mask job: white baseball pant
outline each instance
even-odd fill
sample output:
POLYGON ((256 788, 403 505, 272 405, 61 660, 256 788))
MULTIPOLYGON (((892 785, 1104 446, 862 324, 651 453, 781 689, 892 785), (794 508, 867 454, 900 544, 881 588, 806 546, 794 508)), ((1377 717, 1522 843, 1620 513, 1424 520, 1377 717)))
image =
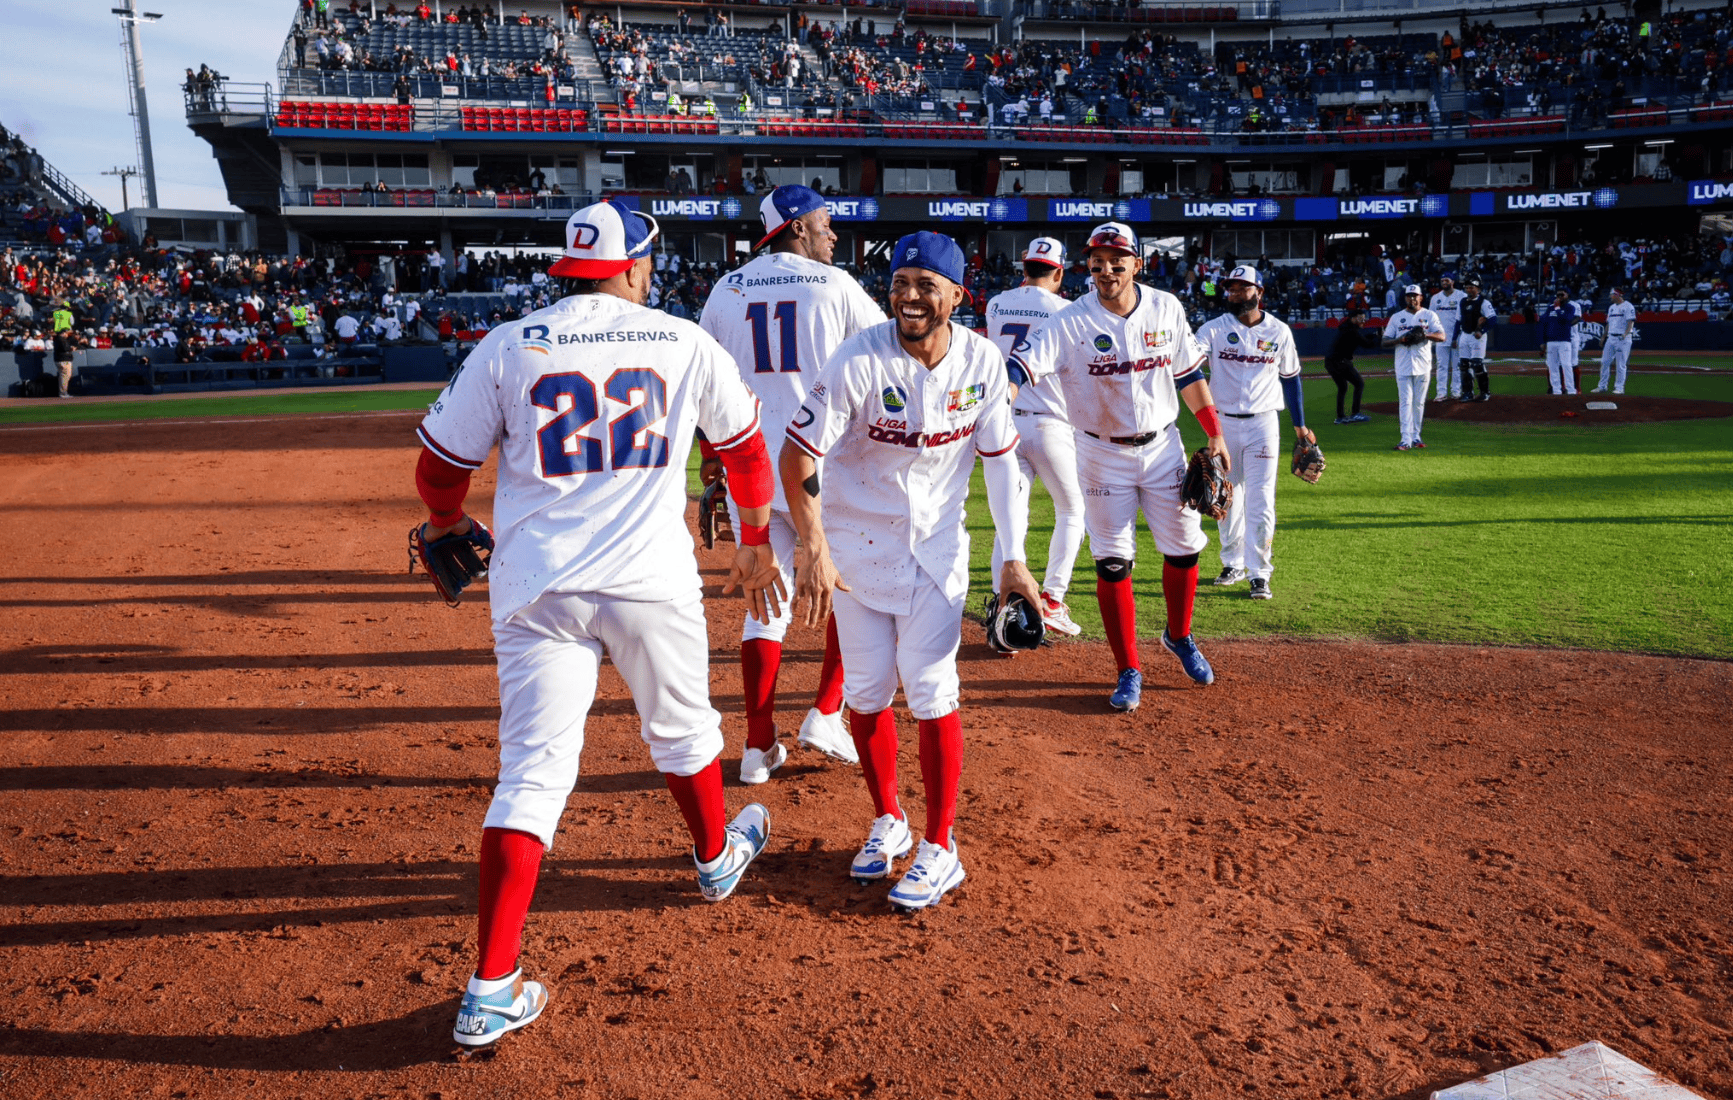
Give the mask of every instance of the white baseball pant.
POLYGON ((1276 522, 1275 499, 1280 456, 1279 415, 1273 410, 1244 418, 1223 414, 1221 420, 1223 437, 1231 462, 1229 481, 1234 485, 1233 504, 1218 525, 1221 541, 1222 565, 1245 570, 1251 578, 1268 579, 1273 569, 1271 550, 1276 522))
POLYGON ((1430 370, 1415 374, 1397 374, 1399 431, 1402 443, 1411 444, 1421 440, 1421 430, 1424 417, 1426 396, 1430 379, 1430 370))
POLYGON ((1487 351, 1487 337, 1483 334, 1463 334, 1458 337, 1456 344, 1456 351, 1460 359, 1484 359, 1487 351))
POLYGON ((1435 344, 1433 349, 1436 375, 1436 397, 1440 399, 1447 397, 1459 397, 1463 391, 1459 369, 1459 353, 1453 341, 1435 344))
POLYGON ((718 757, 723 747, 719 713, 710 705, 708 673, 709 645, 701 593, 694 592, 667 602, 630 601, 592 593, 546 593, 494 629, 500 688, 500 774, 484 826, 529 832, 551 848, 564 805, 578 777, 585 722, 596 691, 598 670, 604 648, 627 683, 641 720, 641 734, 659 771, 683 776, 696 774, 718 757))
POLYGON ((908 708, 917 719, 937 719, 958 709, 960 694, 956 657, 960 642, 964 597, 948 599, 937 582, 920 571, 908 614, 896 614, 875 610, 840 588, 832 595, 844 672, 843 700, 853 713, 876 714, 892 705, 900 677, 908 708))
POLYGON ((1614 376, 1613 393, 1624 394, 1626 384, 1628 363, 1631 347, 1631 339, 1629 335, 1609 335, 1605 337, 1600 367, 1599 385, 1604 391, 1608 386, 1610 373, 1614 376))
POLYGON ((1078 432, 1076 438, 1079 480, 1084 493, 1084 520, 1095 560, 1115 557, 1134 561, 1136 551, 1136 520, 1140 507, 1159 553, 1176 557, 1198 553, 1208 545, 1198 513, 1181 507, 1181 497, 1188 456, 1176 425, 1169 425, 1153 442, 1139 446, 1119 445, 1078 432))
MULTIPOLYGON (((750 614, 744 615, 742 641, 760 639, 781 643, 792 620, 792 599, 795 584, 794 565, 798 535, 789 514, 772 510, 768 522, 769 542, 775 554, 787 596, 781 603, 781 613, 766 622, 762 622, 750 614)), ((730 518, 737 536, 742 527, 737 505, 729 495, 727 502, 730 518)))
MULTIPOLYGON (((1038 477, 1053 499, 1055 514, 1042 588, 1062 604, 1071 582, 1075 561, 1084 537, 1083 496, 1078 482, 1075 431, 1067 421, 1055 415, 1019 411, 1015 416, 1020 439, 1016 452, 1022 479, 1018 488, 1027 502, 1032 480, 1038 477)), ((1004 549, 995 535, 991 574, 995 593, 998 589, 1004 549)))
POLYGON ((1572 356, 1572 347, 1570 341, 1548 341, 1546 345, 1546 356, 1548 371, 1550 392, 1554 394, 1576 394, 1574 362, 1572 356))

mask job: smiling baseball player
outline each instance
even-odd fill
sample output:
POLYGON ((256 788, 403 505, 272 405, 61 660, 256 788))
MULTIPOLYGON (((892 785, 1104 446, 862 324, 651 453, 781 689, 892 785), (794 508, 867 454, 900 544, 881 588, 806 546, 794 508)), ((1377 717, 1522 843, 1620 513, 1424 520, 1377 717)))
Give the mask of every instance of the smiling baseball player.
POLYGON ((899 680, 919 728, 919 754, 927 811, 925 834, 915 858, 888 898, 905 911, 933 905, 965 878, 953 833, 963 750, 956 658, 968 581, 969 545, 965 512, 975 455, 982 456, 989 505, 1006 558, 1000 574, 1001 589, 1039 607, 1039 592, 1023 560, 1027 518, 1014 451, 1017 442, 1004 359, 993 345, 949 318, 963 299, 964 257, 956 243, 942 234, 921 232, 901 237, 894 251, 890 298, 894 320, 853 336, 835 351, 789 428, 779 462, 784 491, 808 556, 797 579, 797 597, 814 623, 834 609, 842 642, 845 700, 876 817, 850 871, 858 880, 884 879, 914 843, 897 793, 897 727, 891 705, 899 680))
POLYGON ((1427 390, 1432 369, 1432 346, 1449 338, 1436 315, 1422 305, 1422 288, 1416 284, 1408 284, 1403 293, 1403 309, 1397 311, 1387 321, 1382 340, 1383 346, 1394 348, 1394 366, 1398 389, 1399 443, 1394 449, 1399 452, 1426 448, 1421 436, 1427 390))
POLYGON ((1222 572, 1215 582, 1218 586, 1249 577, 1250 599, 1270 599, 1277 474, 1285 452, 1279 441, 1278 409, 1288 408, 1297 440, 1317 442, 1305 422, 1299 360, 1290 327, 1262 309, 1262 274, 1252 265, 1238 265, 1222 280, 1229 311, 1200 326, 1195 336, 1207 355, 1210 388, 1222 418, 1222 436, 1231 460, 1230 480, 1237 486, 1227 514, 1220 522, 1222 572))
MULTIPOLYGON (((766 447, 779 455, 785 430, 832 351, 847 337, 886 320, 884 313, 849 274, 831 265, 836 241, 825 200, 808 186, 784 185, 765 197, 760 206, 765 233, 758 246, 771 249, 718 281, 706 304, 699 324, 732 355, 745 382, 761 401, 766 447)), ((784 636, 792 616, 792 604, 766 622, 746 616, 740 653, 747 725, 740 775, 746 784, 763 783, 788 757, 773 721, 784 636)), ((817 697, 800 728, 798 743, 850 764, 859 759, 842 721, 843 673, 834 619, 826 622, 826 642, 817 697)), ((784 586, 792 586, 796 534, 781 487, 777 486, 769 525, 771 544, 783 568, 784 586)))
POLYGON ((1435 401, 1458 400, 1463 397, 1464 386, 1459 370, 1459 355, 1456 343, 1459 326, 1461 304, 1466 296, 1465 291, 1456 289, 1453 277, 1445 274, 1440 281, 1440 290, 1431 296, 1428 306, 1445 330, 1448 339, 1433 349, 1435 360, 1435 401))
MULTIPOLYGON (((1019 386, 1012 406, 1020 437, 1016 453, 1021 474, 1018 491, 1026 500, 1035 478, 1039 478, 1054 501, 1054 525, 1050 540, 1039 609, 1047 628, 1073 637, 1082 631, 1070 617, 1065 601, 1084 534, 1082 493, 1078 483, 1075 434, 1066 416, 1063 396, 1055 382, 1019 386)), ((1027 351, 1031 337, 1051 315, 1070 303, 1058 293, 1064 273, 1064 245, 1055 238, 1041 237, 1030 242, 1023 258, 1024 284, 995 296, 986 304, 987 336, 1007 358, 1015 352, 1027 351)), ((995 540, 992 567, 995 582, 1004 559, 1001 545, 995 540)))
POLYGON ((577 211, 567 220, 565 253, 550 272, 574 280, 572 296, 492 331, 471 353, 418 428, 424 446, 415 480, 431 516, 421 532, 430 544, 475 530, 461 508, 470 477, 498 443, 500 455, 494 518, 499 535, 490 566, 490 597, 500 689, 500 774, 484 825, 480 852, 479 959, 459 1009, 454 1039, 466 1047, 486 1046, 541 1014, 548 992, 518 968, 522 931, 540 867, 578 774, 585 728, 604 648, 629 687, 641 719, 641 735, 689 827, 702 896, 712 902, 728 897, 767 840, 769 818, 763 806, 750 804, 726 826, 720 763, 720 718, 708 700, 708 635, 686 518, 686 474, 677 456, 688 453, 696 426, 716 442, 744 523, 725 591, 742 586, 761 620, 779 609, 780 573, 766 530, 773 487, 771 467, 758 428, 758 406, 727 354, 695 325, 643 307, 651 282, 655 221, 606 201, 577 211))
POLYGON ((1093 229, 1086 248, 1094 290, 1053 315, 1037 335, 1029 352, 1013 355, 1007 367, 1015 384, 1058 377, 1077 439, 1079 479, 1085 494, 1085 524, 1097 570, 1097 597, 1105 629, 1118 666, 1118 680, 1108 702, 1115 710, 1132 711, 1140 704, 1142 681, 1132 584, 1137 516, 1140 508, 1163 558, 1162 586, 1167 613, 1162 642, 1197 684, 1213 684, 1214 672, 1190 635, 1200 552, 1207 544, 1198 513, 1181 508, 1181 490, 1188 459, 1176 424, 1181 397, 1207 433, 1210 454, 1231 466, 1209 385, 1201 369, 1204 358, 1177 297, 1135 282, 1142 265, 1140 240, 1127 224, 1109 221, 1093 229))

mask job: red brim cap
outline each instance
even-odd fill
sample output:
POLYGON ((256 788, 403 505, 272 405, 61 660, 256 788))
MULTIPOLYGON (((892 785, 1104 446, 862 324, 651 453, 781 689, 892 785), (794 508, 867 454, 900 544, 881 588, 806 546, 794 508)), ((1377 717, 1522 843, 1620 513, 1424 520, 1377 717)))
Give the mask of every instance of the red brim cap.
POLYGON ((592 279, 605 279, 624 271, 635 263, 635 259, 615 260, 577 260, 563 256, 550 267, 549 274, 556 277, 592 279))
POLYGON ((780 226, 764 235, 753 247, 755 251, 764 247, 780 234, 789 228, 795 219, 791 219, 780 226))
POLYGON ((1032 257, 1025 257, 1023 262, 1027 264, 1031 263, 1058 269, 1064 266, 1062 263, 1048 259, 1032 257))

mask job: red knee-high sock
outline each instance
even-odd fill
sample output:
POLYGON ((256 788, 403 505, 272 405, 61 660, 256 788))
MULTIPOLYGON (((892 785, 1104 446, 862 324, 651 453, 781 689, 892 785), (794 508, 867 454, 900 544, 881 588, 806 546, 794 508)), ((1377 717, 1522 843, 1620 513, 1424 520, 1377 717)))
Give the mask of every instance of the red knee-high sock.
POLYGON ((948 848, 958 798, 963 750, 963 741, 959 715, 954 711, 937 719, 923 719, 919 721, 920 757, 927 808, 925 838, 929 843, 948 848))
POLYGON ((723 850, 726 815, 720 760, 716 759, 694 775, 684 777, 664 772, 665 781, 680 810, 692 837, 695 852, 700 860, 714 859, 723 850))
POLYGON ((1195 563, 1188 568, 1181 568, 1164 561, 1163 570, 1163 591, 1167 606, 1167 631, 1170 637, 1177 640, 1190 634, 1193 610, 1198 580, 1198 568, 1195 563))
POLYGON ((479 959, 476 973, 483 981, 501 978, 515 971, 520 953, 523 929, 538 877, 539 867, 545 849, 539 838, 526 832, 497 828, 486 828, 483 832, 480 857, 480 898, 478 918, 479 959))
POLYGON ((900 818, 904 817, 898 797, 896 764, 898 744, 895 717, 889 708, 872 715, 851 711, 849 716, 850 730, 860 758, 861 767, 873 801, 875 818, 890 812, 900 818))
POLYGON ((827 621, 825 647, 821 666, 819 686, 815 706, 820 712, 828 715, 836 713, 842 705, 843 693, 843 670, 835 617, 833 613, 827 621))
POLYGON ((774 713, 777 680, 782 653, 782 643, 764 639, 750 639, 742 642, 740 652, 747 727, 747 747, 762 751, 770 749, 775 739, 774 713))
POLYGON ((1097 577, 1097 598, 1106 634, 1120 671, 1128 669, 1141 669, 1136 637, 1136 620, 1135 603, 1131 579, 1110 581, 1097 577))

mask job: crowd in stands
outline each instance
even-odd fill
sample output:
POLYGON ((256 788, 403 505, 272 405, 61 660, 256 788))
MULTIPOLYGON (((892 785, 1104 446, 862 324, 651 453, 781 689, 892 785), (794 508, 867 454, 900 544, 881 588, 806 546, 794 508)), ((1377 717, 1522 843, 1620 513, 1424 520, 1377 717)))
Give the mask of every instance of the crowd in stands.
MULTIPOLYGON (((532 28, 540 51, 536 56, 490 58, 485 53, 473 57, 468 44, 487 45, 496 17, 492 5, 457 5, 437 17, 425 3, 401 12, 393 2, 374 20, 368 8, 352 0, 346 11, 304 10, 292 33, 295 67, 334 71, 349 71, 437 77, 446 80, 539 78, 551 82, 570 82, 577 73, 568 51, 562 22, 547 16, 520 15, 511 25, 532 28), (409 42, 394 40, 390 32, 420 26, 467 30, 465 38, 451 33, 442 49, 419 51, 409 42)), ((402 101, 410 96, 407 79, 398 82, 396 93, 402 101)))

